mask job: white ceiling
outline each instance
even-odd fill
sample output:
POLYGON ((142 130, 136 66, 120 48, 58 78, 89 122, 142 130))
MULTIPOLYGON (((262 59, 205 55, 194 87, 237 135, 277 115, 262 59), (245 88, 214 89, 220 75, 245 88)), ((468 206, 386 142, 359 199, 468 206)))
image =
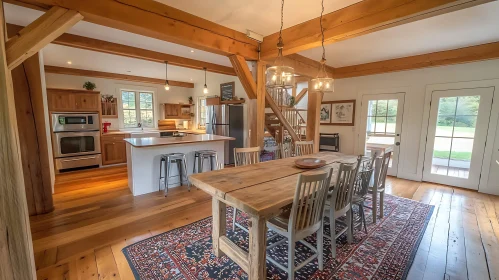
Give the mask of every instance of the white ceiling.
MULTIPOLYGON (((265 36, 279 31, 281 18, 280 16, 281 8, 281 1, 275 0, 248 0, 244 1, 238 0, 154 0, 162 3, 235 30, 245 33, 248 29, 265 36)), ((286 0, 284 4, 284 20, 283 24, 284 28, 296 25, 314 18, 320 16, 321 8, 321 0, 286 0)), ((324 3, 324 14, 352 5, 362 0, 326 0, 324 3)))
MULTIPOLYGON (((414 22, 376 32, 331 44, 326 46, 326 54, 327 64, 334 67, 341 67, 428 53, 465 47, 499 41, 499 0, 490 3, 414 22)), ((315 60, 320 60, 322 56, 322 48, 316 48, 298 53, 315 60)))
MULTIPOLYGON (((340 67, 390 59, 499 41, 499 0, 494 2, 380 31, 325 46, 329 66, 340 67)), ((278 32, 280 20, 279 11, 281 1, 257 0, 240 1, 226 0, 156 0, 193 14, 243 32, 248 29, 264 35, 278 32)), ((47 64, 52 65, 159 78, 164 77, 164 65, 157 63, 49 44, 44 51, 44 57, 47 64), (71 66, 66 64, 67 60, 74 62, 71 66)), ((68 32, 74 34, 200 60, 227 66, 232 66, 227 57, 198 50, 175 44, 86 22, 79 22, 68 32)), ((284 27, 294 25, 320 15, 320 1, 287 0, 285 4, 284 27)), ((42 12, 5 3, 6 22, 21 25, 27 25, 41 15, 42 12)), ((184 81, 203 79, 202 71, 172 66, 169 70, 169 79, 184 81)), ((326 2, 326 13, 358 2, 361 0, 335 0, 326 2)), ((316 48, 299 53, 315 60, 321 60, 322 48, 316 48)))

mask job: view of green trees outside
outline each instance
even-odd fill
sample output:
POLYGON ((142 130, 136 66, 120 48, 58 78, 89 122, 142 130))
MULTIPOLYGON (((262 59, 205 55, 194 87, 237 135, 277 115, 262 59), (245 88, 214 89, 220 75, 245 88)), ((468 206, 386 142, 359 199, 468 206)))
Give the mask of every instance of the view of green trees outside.
POLYGON ((373 100, 369 101, 368 112, 367 128, 368 136, 371 134, 386 134, 390 135, 395 133, 396 121, 397 110, 398 104, 398 100, 373 100))
POLYGON ((433 154, 434 158, 439 158, 457 160, 470 161, 472 150, 479 105, 480 100, 480 96, 464 96, 460 97, 452 97, 440 98, 438 112, 435 145, 433 154), (439 142, 437 138, 441 138, 439 142))

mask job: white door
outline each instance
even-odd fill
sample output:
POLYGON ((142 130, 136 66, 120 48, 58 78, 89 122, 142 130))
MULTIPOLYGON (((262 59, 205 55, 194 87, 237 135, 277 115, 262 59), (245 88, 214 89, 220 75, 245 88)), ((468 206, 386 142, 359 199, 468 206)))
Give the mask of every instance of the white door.
POLYGON ((443 184, 477 190, 479 183, 490 115, 494 88, 476 88, 472 89, 439 90, 432 92, 423 175, 423 180, 443 184))
POLYGON ((405 93, 395 93, 391 94, 370 94, 364 95, 361 103, 362 111, 361 110, 362 118, 361 129, 362 133, 359 136, 360 144, 365 155, 369 156, 375 150, 393 150, 392 157, 389 166, 388 175, 395 176, 397 175, 398 162, 400 146, 400 139, 405 93))

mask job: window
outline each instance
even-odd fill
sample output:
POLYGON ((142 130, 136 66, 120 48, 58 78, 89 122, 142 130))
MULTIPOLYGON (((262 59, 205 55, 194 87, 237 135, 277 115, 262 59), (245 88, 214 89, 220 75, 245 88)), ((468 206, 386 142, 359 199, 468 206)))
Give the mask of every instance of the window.
POLYGON ((206 102, 206 98, 202 97, 200 97, 198 101, 197 119, 198 123, 198 128, 204 127, 206 126, 207 110, 206 102))
POLYGON ((154 120, 153 97, 153 93, 149 92, 135 91, 123 90, 122 95, 123 123, 125 128, 138 127, 138 124, 141 123, 143 127, 154 127, 154 120))

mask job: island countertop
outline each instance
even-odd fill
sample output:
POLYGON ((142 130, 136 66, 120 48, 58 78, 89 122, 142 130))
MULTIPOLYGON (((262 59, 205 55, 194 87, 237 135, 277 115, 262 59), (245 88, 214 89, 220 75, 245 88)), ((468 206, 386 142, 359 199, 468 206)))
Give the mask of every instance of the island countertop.
POLYGON ((139 138, 129 138, 123 139, 128 143, 135 147, 141 148, 142 147, 162 146, 167 145, 175 145, 182 144, 203 142, 224 141, 235 140, 235 138, 216 135, 206 134, 200 135, 188 135, 181 137, 165 137, 161 138, 157 137, 139 138))

